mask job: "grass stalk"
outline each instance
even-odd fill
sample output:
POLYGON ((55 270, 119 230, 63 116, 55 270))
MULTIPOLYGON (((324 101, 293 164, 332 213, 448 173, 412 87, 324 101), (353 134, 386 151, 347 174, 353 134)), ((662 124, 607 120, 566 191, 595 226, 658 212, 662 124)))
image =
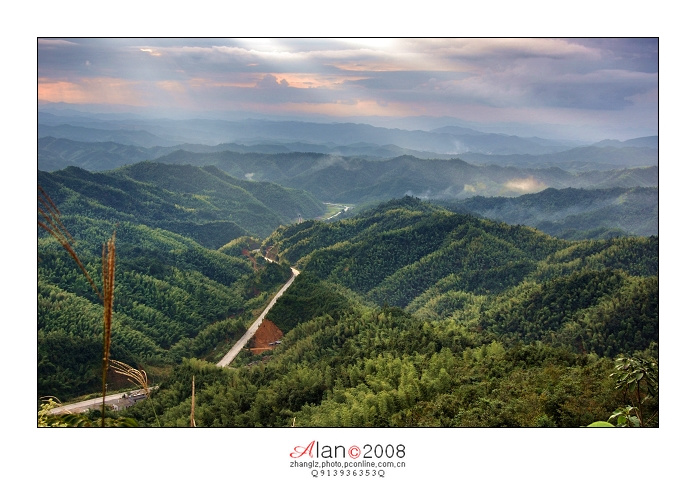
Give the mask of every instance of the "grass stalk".
POLYGON ((60 218, 60 211, 42 187, 38 186, 38 213, 44 219, 37 221, 39 226, 52 235, 74 260, 99 298, 103 301, 103 295, 79 258, 72 245, 74 240, 65 227, 60 218))
POLYGON ((105 427, 105 404, 112 326, 114 288, 115 282, 115 230, 112 236, 102 247, 102 290, 99 289, 75 251, 72 245, 74 240, 61 220, 60 211, 48 194, 44 191, 42 187, 38 186, 37 202, 38 202, 37 210, 41 219, 37 220, 38 225, 52 235, 74 260, 97 295, 103 303, 103 343, 102 366, 102 412, 101 425, 105 427))
POLYGON ((190 423, 190 427, 196 427, 195 420, 195 376, 196 375, 192 376, 192 395, 191 404, 190 423))
POLYGON ((109 361, 110 367, 116 373, 125 376, 128 380, 130 382, 138 386, 144 390, 151 405, 158 426, 161 427, 161 423, 160 423, 150 396, 150 386, 149 388, 147 373, 143 370, 136 369, 125 363, 113 359, 109 361))
POLYGON ((103 244, 102 253, 102 272, 103 294, 103 345, 102 368, 102 428, 105 423, 105 403, 107 379, 107 375, 109 367, 109 358, 112 327, 114 284, 115 276, 115 231, 110 240, 103 244))

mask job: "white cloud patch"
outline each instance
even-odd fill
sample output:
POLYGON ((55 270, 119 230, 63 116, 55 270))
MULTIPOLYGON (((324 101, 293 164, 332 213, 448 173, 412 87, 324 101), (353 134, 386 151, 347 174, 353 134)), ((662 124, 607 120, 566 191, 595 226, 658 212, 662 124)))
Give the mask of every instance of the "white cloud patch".
POLYGON ((529 178, 511 180, 503 184, 503 186, 506 191, 524 194, 529 193, 535 193, 547 188, 547 185, 533 177, 527 177, 529 178))

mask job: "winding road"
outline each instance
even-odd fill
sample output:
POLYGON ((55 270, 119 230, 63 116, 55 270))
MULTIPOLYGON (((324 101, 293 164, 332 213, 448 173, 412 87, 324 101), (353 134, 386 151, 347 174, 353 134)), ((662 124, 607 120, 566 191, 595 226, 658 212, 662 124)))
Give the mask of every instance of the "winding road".
POLYGON ((247 330, 245 334, 232 348, 215 366, 223 367, 229 365, 246 344, 254 335, 260 326, 264 318, 276 302, 294 281, 297 276, 300 272, 296 268, 292 268, 292 275, 291 277, 273 298, 263 312, 247 330))
MULTIPOLYGON (((292 276, 283 286, 273 298, 263 312, 247 330, 244 335, 232 348, 215 366, 223 367, 229 365, 241 350, 256 332, 267 314, 277 301, 292 284, 300 271, 292 267, 292 276)), ((51 414, 77 412, 81 412, 90 408, 100 408, 102 401, 102 396, 89 400, 57 407, 50 411, 51 414)), ((106 401, 107 405, 112 406, 124 407, 134 403, 123 398, 124 392, 119 393, 106 396, 106 401)), ((266 259, 270 262, 274 261, 266 259)), ((151 387, 154 389, 158 387, 151 387)))

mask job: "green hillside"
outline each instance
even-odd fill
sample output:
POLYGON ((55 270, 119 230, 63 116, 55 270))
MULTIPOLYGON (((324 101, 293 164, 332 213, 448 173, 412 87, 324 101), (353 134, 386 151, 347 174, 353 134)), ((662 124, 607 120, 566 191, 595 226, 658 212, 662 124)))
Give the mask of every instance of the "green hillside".
MULTIPOLYGON (((173 233, 130 223, 121 223, 116 228, 117 256, 114 327, 110 354, 115 359, 146 368, 154 376, 176 364, 184 357, 219 358, 244 332, 248 319, 289 276, 289 269, 271 263, 256 273, 248 260, 207 249, 195 242, 173 233)), ((99 367, 102 344, 102 305, 69 255, 51 238, 39 237, 38 249, 38 395, 53 395, 66 399, 96 390, 101 382, 99 367)), ((108 238, 112 223, 82 217, 65 220, 66 227, 75 232, 75 249, 93 279, 98 279, 101 266, 99 239, 108 238)))
POLYGON ((557 166, 532 168, 496 165, 475 165, 460 159, 422 159, 407 155, 386 159, 341 156, 304 152, 269 154, 232 152, 228 151, 201 153, 179 150, 157 159, 162 162, 203 166, 216 166, 232 176, 262 181, 271 181, 287 187, 307 190, 323 201, 353 204, 374 201, 384 201, 409 195, 439 199, 463 199, 477 195, 494 196, 516 196, 550 187, 567 188, 657 187, 657 166, 638 168, 583 171, 573 172, 557 166))
MULTIPOLYGON (((617 355, 657 358, 658 326, 657 237, 577 241, 558 240, 526 227, 509 225, 450 212, 411 197, 385 203, 353 218, 333 223, 308 222, 278 229, 264 244, 277 246, 282 257, 301 266, 304 271, 267 316, 284 332, 283 342, 264 362, 235 361, 233 369, 222 369, 194 360, 185 360, 152 398, 158 414, 167 426, 187 426, 190 410, 190 380, 196 376, 196 419, 199 426, 348 426, 580 427, 607 418, 627 401, 612 375, 617 355)), ((154 425, 152 414, 145 406, 135 406, 124 413, 145 425, 154 425)), ((647 425, 657 425, 657 397, 643 402, 647 425)))
POLYGON ((446 319, 452 317, 495 333, 497 337, 523 342, 563 340, 580 344, 583 350, 614 356, 625 351, 643 350, 657 340, 658 237, 645 237, 573 242, 557 239, 523 226, 513 226, 450 212, 412 198, 392 201, 349 220, 332 223, 307 223, 281 228, 266 241, 278 247, 281 256, 303 267, 303 272, 354 291, 375 305, 397 306, 430 319, 446 319))
MULTIPOLYGON (((61 212, 61 220, 72 237, 73 248, 92 278, 100 280, 102 244, 116 231, 117 259, 112 358, 145 368, 155 376, 169 371, 185 357, 219 359, 245 331, 249 319, 290 276, 288 265, 266 264, 261 257, 252 264, 247 250, 230 246, 261 242, 248 236, 251 230, 260 236, 283 222, 287 216, 274 211, 296 207, 324 207, 303 192, 282 189, 276 185, 253 184, 247 191, 219 170, 144 163, 106 173, 91 173, 74 167, 53 173, 39 173, 38 182, 61 212), (239 226, 235 218, 246 215, 239 226), (196 188, 202 193, 188 192, 196 188)), ((68 399, 99 389, 101 382, 102 304, 71 257, 42 228, 38 229, 38 394, 68 399)))
POLYGON ((570 239, 598 239, 629 235, 649 236, 658 234, 658 215, 659 195, 657 187, 645 188, 637 188, 581 189, 556 189, 550 188, 535 194, 528 194, 517 197, 485 197, 479 196, 459 201, 443 201, 442 205, 451 210, 458 212, 467 212, 510 224, 521 224, 534 227, 556 237, 570 239))
MULTIPOLYGON (((318 426, 376 427, 449 426, 577 427, 608 419, 615 410, 630 403, 612 375, 617 355, 658 358, 658 238, 645 237, 574 241, 555 238, 525 226, 515 226, 453 212, 410 196, 380 204, 349 219, 333 222, 308 221, 279 228, 263 241, 241 236, 216 252, 170 231, 124 222, 117 227, 118 254, 116 324, 112 355, 154 372, 159 386, 146 407, 142 402, 117 414, 135 419, 140 426, 189 426, 192 377, 196 382, 195 418, 197 426, 253 427, 318 426), (283 331, 282 344, 260 357, 244 352, 226 369, 213 364, 241 334, 245 323, 289 274, 289 264, 296 264, 303 272, 266 317, 283 331), (268 265, 256 273, 244 253, 257 246, 274 249, 285 263, 268 265)), ((98 378, 93 364, 100 351, 99 304, 68 256, 51 240, 39 237, 39 391, 70 396, 93 389, 98 378)), ((92 217, 88 208, 83 215, 65 215, 66 225, 76 233, 77 250, 91 271, 98 271, 99 239, 109 235, 112 224, 92 217)), ((646 426, 658 425, 658 401, 656 395, 642 403, 646 426)), ((69 205, 73 194, 67 193, 58 206, 69 205)))
POLYGON ((164 229, 190 237, 210 248, 218 248, 235 238, 247 235, 265 237, 277 227, 297 220, 298 215, 309 218, 322 215, 326 207, 307 192, 292 190, 270 183, 249 182, 233 178, 214 167, 203 168, 144 162, 101 173, 93 173, 73 167, 51 173, 39 172, 38 183, 60 204, 63 215, 88 214, 92 217, 114 222, 127 221, 164 229))
POLYGON ((277 246, 282 256, 321 278, 344 285, 379 304, 386 303, 403 307, 416 297, 447 276, 456 275, 460 286, 477 293, 499 292, 520 281, 528 273, 534 270, 537 263, 552 253, 566 247, 569 243, 536 232, 528 228, 479 219, 472 216, 453 213, 413 198, 391 201, 354 218, 332 223, 306 222, 302 224, 281 228, 265 242, 277 246))
MULTIPOLYGON (((276 306, 268 316, 287 332, 282 343, 265 362, 250 365, 243 361, 226 370, 195 360, 185 360, 152 398, 155 410, 164 426, 188 426, 191 406, 190 381, 195 377, 196 389, 195 413, 197 426, 250 427, 424 427, 579 427, 606 418, 624 401, 611 376, 614 360, 559 344, 498 342, 494 334, 450 320, 429 322, 397 308, 368 308, 339 294, 336 287, 303 273, 289 291, 285 304, 276 306)), ((156 426, 152 411, 141 404, 126 410, 123 415, 135 418, 142 426, 156 426)), ((645 406, 651 414, 657 410, 656 400, 645 406)))

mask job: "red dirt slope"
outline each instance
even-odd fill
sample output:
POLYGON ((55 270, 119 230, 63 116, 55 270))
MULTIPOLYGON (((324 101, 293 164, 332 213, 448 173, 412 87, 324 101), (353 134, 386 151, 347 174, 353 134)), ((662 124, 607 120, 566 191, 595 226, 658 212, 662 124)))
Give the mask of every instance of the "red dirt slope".
POLYGON ((272 350, 275 346, 273 343, 282 339, 283 335, 282 331, 272 322, 268 319, 264 319, 254 336, 250 341, 250 349, 255 354, 268 350, 272 350))

